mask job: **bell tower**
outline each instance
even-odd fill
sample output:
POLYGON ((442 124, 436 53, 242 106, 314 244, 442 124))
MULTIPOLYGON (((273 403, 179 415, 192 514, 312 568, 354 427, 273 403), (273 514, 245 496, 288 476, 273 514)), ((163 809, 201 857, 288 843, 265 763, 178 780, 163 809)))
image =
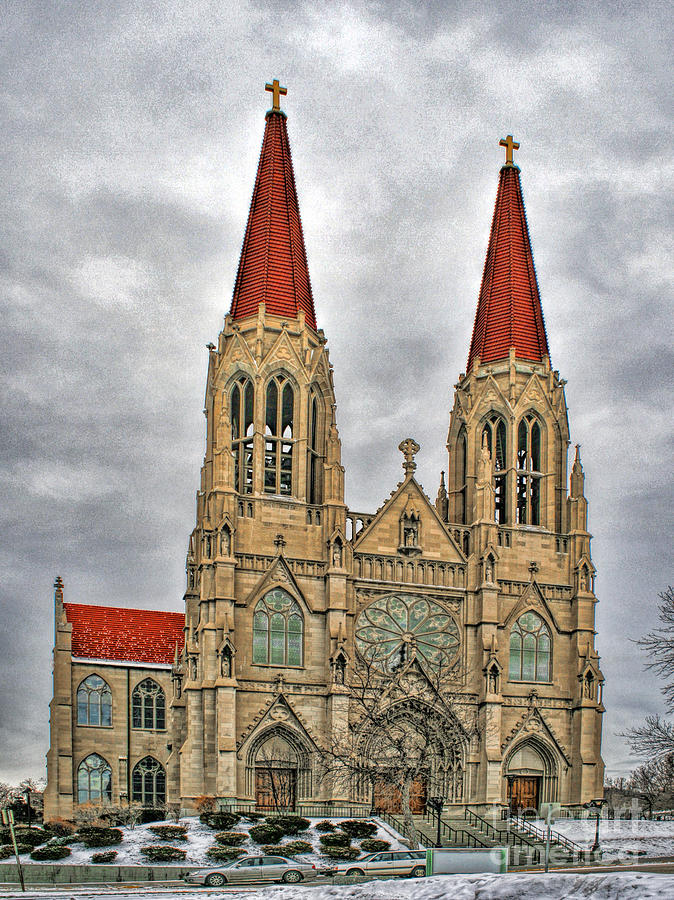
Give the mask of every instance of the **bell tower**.
POLYGON ((541 770, 538 801, 582 802, 601 795, 603 771, 600 750, 602 704, 598 689, 590 699, 582 694, 580 672, 585 671, 589 654, 592 684, 602 684, 594 642, 594 570, 590 557, 590 536, 586 529, 587 504, 580 458, 577 453, 569 488, 567 468, 569 428, 563 380, 551 364, 518 167, 512 153, 520 147, 510 136, 500 142, 507 152, 501 171, 466 370, 456 383, 447 444, 449 459, 446 501, 441 483, 441 498, 450 531, 461 537, 468 556, 468 586, 475 598, 476 659, 482 654, 482 666, 475 669, 473 689, 480 694, 485 739, 481 797, 488 802, 509 802, 518 773, 506 756, 518 706, 527 707, 526 692, 536 691, 539 719, 560 730, 556 738, 540 739, 541 770))
MULTIPOLYGON (((174 795, 188 800, 204 794, 222 798, 250 799, 251 786, 237 777, 236 747, 241 718, 252 718, 252 711, 241 709, 241 690, 250 691, 250 681, 272 680, 278 673, 272 664, 304 666, 292 675, 330 681, 328 653, 309 645, 309 607, 345 606, 345 574, 342 570, 346 512, 332 368, 323 331, 317 326, 287 129, 287 118, 279 103, 286 90, 276 80, 265 88, 273 94, 273 106, 266 114, 263 140, 231 305, 216 345, 210 344, 205 396, 206 448, 196 500, 196 524, 189 541, 186 564, 186 639, 174 665, 174 717, 180 740, 171 757, 174 795), (254 611, 259 583, 267 576, 271 588, 277 580, 304 618, 304 647, 300 650, 288 635, 282 652, 274 648, 256 659, 252 645, 254 611)), ((329 611, 322 630, 330 629, 329 611)))

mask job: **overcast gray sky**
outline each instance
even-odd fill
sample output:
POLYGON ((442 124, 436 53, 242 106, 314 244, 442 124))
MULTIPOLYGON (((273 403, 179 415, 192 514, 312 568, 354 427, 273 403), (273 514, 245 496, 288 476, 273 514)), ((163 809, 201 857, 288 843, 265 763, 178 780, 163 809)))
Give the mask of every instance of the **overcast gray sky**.
POLYGON ((204 444, 203 393, 209 340, 215 340, 229 306, 269 99, 262 88, 274 76, 288 86, 286 110, 318 321, 330 341, 350 506, 375 510, 400 478, 399 440, 411 434, 421 445, 418 475, 432 498, 446 460, 445 444, 453 385, 464 370, 502 155, 498 139, 514 133, 553 363, 566 379, 572 439, 581 442, 598 574, 598 644, 607 681, 604 751, 610 774, 625 773, 631 764, 619 731, 662 706, 656 680, 631 642, 656 621, 657 594, 671 581, 672 435, 672 22, 669 2, 573 3, 266 3, 4 0, 1 11, 0 108, 1 493, 0 779, 42 775, 48 742, 54 575, 63 575, 67 601, 181 609, 186 549, 204 444))

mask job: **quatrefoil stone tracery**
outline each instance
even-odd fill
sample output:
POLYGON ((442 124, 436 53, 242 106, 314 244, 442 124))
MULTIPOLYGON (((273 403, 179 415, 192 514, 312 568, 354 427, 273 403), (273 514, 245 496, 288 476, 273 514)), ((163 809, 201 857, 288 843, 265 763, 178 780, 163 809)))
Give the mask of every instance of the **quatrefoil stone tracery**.
POLYGON ((377 599, 361 612, 356 622, 355 637, 356 646, 363 659, 388 672, 415 656, 435 668, 447 666, 455 660, 460 643, 459 630, 454 620, 439 604, 420 596, 391 595, 377 599))

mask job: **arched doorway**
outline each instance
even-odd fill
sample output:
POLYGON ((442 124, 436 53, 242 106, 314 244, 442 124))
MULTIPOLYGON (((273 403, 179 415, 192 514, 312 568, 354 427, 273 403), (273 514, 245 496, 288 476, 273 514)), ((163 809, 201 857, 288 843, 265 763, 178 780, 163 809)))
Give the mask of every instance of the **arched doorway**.
POLYGON ((506 799, 511 812, 520 815, 538 811, 541 803, 555 801, 557 797, 557 766, 554 754, 544 743, 530 739, 520 744, 511 752, 504 766, 506 781, 506 799))
POLYGON ((311 794, 311 770, 309 753, 304 747, 299 737, 286 728, 277 727, 264 733, 252 744, 247 757, 246 777, 247 783, 247 792, 255 797, 256 809, 265 812, 286 812, 296 810, 298 799, 305 798, 311 794))

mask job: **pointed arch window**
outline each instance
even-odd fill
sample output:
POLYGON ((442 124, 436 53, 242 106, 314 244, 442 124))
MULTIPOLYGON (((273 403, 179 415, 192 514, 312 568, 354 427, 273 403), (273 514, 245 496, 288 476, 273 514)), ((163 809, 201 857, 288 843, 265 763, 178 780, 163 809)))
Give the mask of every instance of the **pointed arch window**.
POLYGON ((146 756, 135 765, 132 774, 132 801, 140 803, 146 806, 157 806, 166 802, 166 776, 164 767, 155 759, 150 756, 146 756))
POLYGON ((112 694, 109 686, 99 675, 93 674, 83 680, 77 690, 77 725, 111 726, 112 704, 112 694))
POLYGON ((528 414, 519 422, 518 430, 516 509, 516 524, 540 525, 541 485, 541 427, 537 418, 532 414, 528 414))
POLYGON ((107 762, 97 754, 93 753, 86 757, 80 764, 77 771, 77 800, 78 804, 94 803, 102 801, 112 801, 112 790, 111 785, 112 773, 111 768, 107 762))
POLYGON ((551 640, 549 628, 542 619, 534 613, 529 611, 518 618, 511 630, 510 643, 509 678, 516 681, 539 682, 547 682, 551 680, 551 640))
POLYGON ((232 453, 234 457, 234 486, 239 493, 246 494, 253 493, 253 448, 254 426, 254 390, 252 382, 245 376, 241 376, 232 387, 230 398, 232 438, 232 453))
POLYGON ((461 428, 457 444, 456 463, 456 479, 457 515, 457 522, 461 524, 467 524, 467 440, 465 428, 461 428))
POLYGON ((256 606, 253 619, 253 664, 284 666, 303 666, 303 617, 299 604, 284 590, 277 588, 265 595, 256 606))
POLYGON ((292 494, 292 465, 294 414, 294 393, 292 385, 286 377, 280 374, 273 377, 267 385, 265 415, 265 454, 264 487, 265 493, 288 495, 292 494))
POLYGON ((506 428, 504 420, 497 414, 492 414, 483 427, 482 438, 486 438, 486 442, 493 462, 494 476, 495 521, 502 525, 508 522, 507 511, 506 479, 507 457, 506 428))
POLYGON ((132 723, 134 728, 150 730, 164 730, 166 726, 165 715, 165 693, 159 684, 151 678, 147 678, 139 683, 134 689, 132 695, 132 723))
POLYGON ((318 396, 316 390, 312 388, 309 395, 308 423, 307 458, 307 501, 311 504, 319 504, 321 500, 321 472, 319 446, 319 434, 320 418, 318 396))

